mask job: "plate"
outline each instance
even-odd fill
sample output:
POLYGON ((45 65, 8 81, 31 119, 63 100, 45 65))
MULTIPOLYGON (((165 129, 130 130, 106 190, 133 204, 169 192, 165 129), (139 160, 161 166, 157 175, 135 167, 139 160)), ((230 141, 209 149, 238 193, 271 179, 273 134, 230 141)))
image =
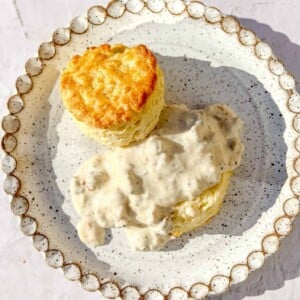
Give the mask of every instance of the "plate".
POLYGON ((6 154, 2 163, 2 169, 7 174, 3 189, 10 195, 12 212, 20 218, 21 231, 32 238, 35 248, 44 253, 47 263, 54 268, 61 268, 67 279, 80 282, 83 288, 89 291, 100 291, 107 298, 138 299, 142 296, 146 299, 184 299, 188 298, 201 299, 209 294, 223 293, 233 284, 244 281, 250 272, 262 266, 266 257, 277 250, 282 238, 290 233, 293 219, 299 212, 300 174, 300 98, 295 89, 295 79, 285 69, 284 65, 275 57, 269 45, 262 41, 252 32, 242 27, 234 17, 224 15, 216 8, 206 6, 199 1, 183 2, 179 0, 129 0, 125 2, 111 1, 107 7, 93 6, 85 15, 73 19, 69 27, 57 28, 50 41, 42 43, 36 56, 28 60, 25 65, 26 73, 18 77, 16 83, 16 92, 8 101, 9 114, 2 119, 2 126, 5 132, 2 141, 2 147, 6 154), (101 44, 106 42, 132 44, 144 43, 154 51, 165 74, 166 86, 165 98, 168 103, 183 103, 192 108, 199 108, 211 103, 224 102, 238 113, 245 123, 243 140, 246 147, 241 166, 236 171, 220 214, 205 226, 168 243, 160 252, 136 252, 131 250, 121 230, 116 229, 109 232, 104 246, 93 249, 87 248, 78 238, 75 226, 79 219, 72 206, 68 189, 71 176, 81 163, 94 154, 109 150, 84 136, 76 128, 62 105, 58 88, 59 74, 73 54, 80 54, 88 47, 101 44))

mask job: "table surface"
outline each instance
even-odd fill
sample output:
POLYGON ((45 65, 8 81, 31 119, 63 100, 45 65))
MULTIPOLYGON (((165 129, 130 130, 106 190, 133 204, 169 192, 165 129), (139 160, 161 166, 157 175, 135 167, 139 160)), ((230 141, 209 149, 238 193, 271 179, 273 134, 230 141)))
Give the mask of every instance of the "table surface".
MULTIPOLYGON (((0 0, 0 34, 1 38, 0 49, 0 111, 1 117, 7 113, 6 106, 6 100, 13 91, 16 77, 24 72, 24 62, 35 53, 37 48, 41 42, 46 40, 56 28, 64 25, 75 16, 80 15, 89 7, 96 4, 104 5, 107 0, 4 0, 0 0)), ((60 271, 49 268, 46 264, 43 257, 34 249, 31 239, 22 235, 19 229, 18 219, 10 212, 8 198, 1 189, 0 194, 0 214, 1 224, 0 255, 0 300, 14 299, 33 300, 37 299, 50 300, 86 300, 102 299, 98 293, 89 293, 85 291, 77 284, 66 280, 60 271)), ((299 0, 253 0, 249 1, 227 0, 206 0, 207 4, 219 7, 224 13, 236 15, 245 27, 251 28, 262 38, 271 44, 276 55, 284 61, 289 71, 300 81, 300 39, 299 20, 300 4, 299 0)), ((300 283, 300 216, 296 221, 291 235, 283 241, 279 251, 267 260, 263 268, 251 273, 247 281, 234 287, 224 295, 212 297, 214 299, 222 299, 287 300, 300 299, 299 287, 300 283)), ((0 183, 5 176, 0 174, 0 183)))

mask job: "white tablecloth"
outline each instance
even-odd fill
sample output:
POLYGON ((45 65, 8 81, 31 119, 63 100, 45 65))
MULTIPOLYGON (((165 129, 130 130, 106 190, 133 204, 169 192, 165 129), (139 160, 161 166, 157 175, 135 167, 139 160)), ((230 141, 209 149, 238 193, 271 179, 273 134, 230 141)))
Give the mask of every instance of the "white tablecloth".
MULTIPOLYGON (((6 112, 6 99, 12 93, 16 77, 24 72, 24 62, 35 53, 40 43, 48 38, 56 28, 67 24, 73 17, 81 14, 89 7, 96 4, 105 4, 107 0, 0 0, 0 108, 1 118, 6 112)), ((100 293, 89 293, 83 290, 78 284, 67 281, 60 271, 49 268, 40 254, 34 249, 31 239, 23 236, 20 231, 17 218, 10 212, 8 198, 0 189, 0 299, 27 300, 68 300, 101 299, 100 293)), ((220 8, 224 12, 239 17, 242 24, 254 30, 261 37, 271 44, 278 57, 284 60, 288 69, 300 80, 300 0, 251 0, 247 1, 235 0, 207 0, 206 3, 220 8)), ((266 261, 263 268, 251 274, 246 282, 234 287, 227 293, 218 299, 289 300, 300 299, 300 217, 299 217, 290 236, 283 241, 280 250, 266 261)), ((0 182, 3 182, 3 174, 0 174, 0 182)))

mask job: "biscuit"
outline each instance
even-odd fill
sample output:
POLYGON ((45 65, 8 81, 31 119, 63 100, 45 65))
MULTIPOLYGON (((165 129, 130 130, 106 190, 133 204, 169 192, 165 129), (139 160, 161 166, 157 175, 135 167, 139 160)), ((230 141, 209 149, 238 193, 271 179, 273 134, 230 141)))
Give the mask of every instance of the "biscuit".
POLYGON ((120 44, 116 45, 105 44, 98 47, 89 48, 82 56, 77 55, 73 57, 61 74, 60 89, 64 105, 70 113, 81 131, 101 143, 111 146, 125 146, 133 142, 144 139, 155 127, 164 104, 164 81, 163 74, 152 52, 144 45, 135 46, 130 48, 120 44))
POLYGON ((191 201, 184 201, 177 204, 174 209, 172 222, 174 226, 170 234, 175 237, 178 237, 187 232, 189 232, 207 223, 212 218, 218 214, 220 210, 229 185, 232 174, 233 172, 229 171, 223 173, 219 182, 215 185, 205 190, 197 197, 191 201))

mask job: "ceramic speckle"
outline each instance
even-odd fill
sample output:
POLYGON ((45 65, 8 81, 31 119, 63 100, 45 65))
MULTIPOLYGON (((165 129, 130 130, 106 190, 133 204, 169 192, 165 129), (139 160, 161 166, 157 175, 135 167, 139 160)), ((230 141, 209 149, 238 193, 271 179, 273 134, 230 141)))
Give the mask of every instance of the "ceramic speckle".
POLYGON ((293 93, 290 97, 288 101, 288 106, 292 112, 296 113, 300 113, 300 95, 297 93, 293 93))
POLYGON ((15 195, 19 189, 20 185, 20 182, 18 178, 14 176, 10 175, 8 175, 5 179, 3 183, 3 188, 6 193, 10 195, 15 195))
POLYGON ((300 196, 300 177, 294 177, 295 178, 292 178, 291 183, 291 187, 292 191, 296 194, 294 195, 300 196))
POLYGON ((50 250, 46 252, 46 260, 49 266, 54 268, 58 268, 62 267, 63 263, 64 260, 63 255, 59 250, 50 250))
POLYGON ((49 246, 49 243, 48 238, 41 234, 34 234, 33 239, 33 243, 35 247, 38 251, 46 252, 47 251, 49 246))
POLYGON ((218 275, 214 277, 213 277, 211 281, 211 288, 214 293, 222 293, 226 291, 229 287, 229 278, 225 276, 222 276, 218 275))
POLYGON ((26 235, 30 235, 34 234, 37 229, 37 223, 35 219, 29 216, 23 216, 21 219, 21 225, 20 225, 22 232, 26 235))
POLYGON ((18 131, 20 127, 20 123, 18 118, 16 116, 8 115, 2 119, 2 126, 3 130, 7 133, 14 133, 18 131))
POLYGON ((264 42, 259 42, 255 47, 255 52, 257 56, 261 59, 265 60, 269 59, 272 55, 272 50, 270 46, 264 42))
POLYGON ((221 21, 222 17, 222 16, 220 12, 217 8, 213 7, 207 7, 205 11, 205 17, 208 22, 213 23, 217 23, 221 21))
POLYGON ((76 17, 71 21, 70 26, 71 31, 76 34, 81 34, 87 31, 88 27, 88 20, 84 17, 76 17))
POLYGON ((112 282, 106 282, 101 286, 100 290, 103 296, 110 299, 116 299, 120 294, 119 286, 112 282))
POLYGON ((40 58, 46 60, 50 59, 55 55, 56 51, 55 46, 53 42, 45 42, 41 44, 38 51, 39 53, 40 58))
POLYGON ((197 283, 193 285, 190 290, 190 295, 196 300, 201 300, 206 298, 209 292, 209 287, 201 283, 197 283))
POLYGON ((91 8, 90 8, 87 14, 88 18, 88 20, 91 24, 95 25, 99 25, 103 23, 105 21, 106 17, 107 14, 105 9, 103 7, 99 6, 95 6, 91 8))
POLYGON ((204 15, 205 11, 205 6, 200 2, 196 1, 192 1, 188 4, 187 9, 187 11, 192 18, 198 19, 202 17, 204 15))
POLYGON ((43 252, 50 267, 62 269, 67 279, 80 281, 83 288, 89 291, 101 291, 104 296, 114 299, 119 296, 126 300, 143 299, 147 300, 184 299, 190 296, 196 299, 201 299, 211 293, 223 293, 233 284, 245 280, 250 271, 262 267, 266 255, 270 255, 278 249, 281 237, 288 235, 292 228, 292 219, 299 214, 300 179, 299 174, 300 131, 299 96, 295 90, 295 80, 273 54, 269 45, 260 41, 253 32, 241 27, 235 18, 228 16, 223 16, 219 10, 196 1, 184 3, 179 0, 129 0, 124 2, 112 1, 107 8, 96 6, 89 9, 86 16, 74 18, 70 24, 70 28, 59 28, 54 32, 52 41, 42 43, 38 50, 39 57, 28 59, 25 68, 27 74, 18 77, 16 84, 18 93, 8 100, 9 115, 3 118, 2 125, 5 134, 2 140, 2 148, 7 153, 2 163, 3 170, 8 174, 4 182, 4 191, 12 196, 11 209, 14 214, 21 217, 20 226, 25 235, 31 236, 36 250, 43 252), (70 200, 69 189, 70 178, 79 165, 92 155, 108 150, 82 135, 65 111, 60 98, 58 84, 60 71, 74 54, 80 54, 88 47, 107 42, 113 43, 135 44, 144 43, 154 51, 165 75, 166 86, 165 97, 167 103, 183 103, 192 108, 199 108, 211 103, 223 102, 232 107, 244 121, 244 142, 246 150, 241 165, 236 171, 220 214, 206 225, 167 244, 162 251, 147 253, 131 251, 121 230, 112 230, 108 233, 104 246, 89 250, 78 238, 75 226, 78 220, 70 200), (285 166, 284 161, 291 162, 285 166))
POLYGON ((146 300, 164 300, 164 296, 163 295, 160 291, 156 290, 150 290, 145 293, 144 298, 146 300))
POLYGON ((263 265, 264 261, 264 255, 263 253, 259 251, 254 251, 256 252, 252 252, 248 257, 247 262, 250 269, 254 270, 259 268, 263 265))
POLYGON ((22 98, 18 95, 15 95, 10 98, 9 99, 7 103, 8 110, 9 110, 11 114, 15 114, 19 113, 23 109, 24 105, 22 98))
POLYGON ((299 213, 300 209, 299 200, 297 198, 293 198, 288 200, 287 200, 284 205, 284 210, 286 214, 290 217, 296 217, 299 213))
POLYGON ((126 286, 128 287, 124 287, 121 292, 121 297, 125 300, 139 300, 140 298, 140 294, 138 290, 135 287, 131 286, 126 286))
POLYGON ((17 140, 16 139, 13 135, 9 134, 5 134, 3 138, 2 139, 2 147, 4 151, 8 153, 12 152, 15 148, 17 144, 17 140))
POLYGON ((145 3, 141 0, 129 0, 127 1, 126 2, 126 8, 129 12, 134 13, 139 13, 144 7, 145 3))
POLYGON ((16 87, 17 91, 21 94, 25 94, 29 92, 31 90, 32 86, 32 81, 29 75, 26 74, 24 75, 19 76, 16 82, 16 87))
POLYGON ((5 174, 9 174, 11 173, 15 170, 16 166, 16 161, 13 157, 9 155, 5 155, 2 160, 2 168, 3 172, 7 173, 5 174))
POLYGON ((284 70, 284 66, 283 65, 279 60, 273 58, 271 59, 270 59, 269 63, 270 71, 274 74, 279 76, 279 75, 283 74, 284 70))
POLYGON ((300 115, 297 114, 294 118, 293 122, 293 126, 296 131, 299 132, 300 132, 300 115))
POLYGON ((38 75, 42 72, 43 66, 41 59, 38 57, 34 57, 36 58, 31 58, 26 62, 25 67, 27 74, 28 74, 33 77, 38 75))
POLYGON ((121 1, 115 0, 111 2, 110 3, 107 8, 107 12, 109 16, 113 18, 117 18, 121 17, 124 14, 125 10, 125 6, 121 1))
POLYGON ((241 43, 248 46, 254 45, 257 41, 255 34, 251 31, 250 30, 242 29, 239 34, 239 38, 241 43))
POLYGON ((168 10, 172 13, 172 14, 177 15, 181 14, 185 9, 185 5, 183 1, 179 0, 166 0, 168 10))
POLYGON ((285 73, 281 75, 279 79, 281 85, 283 89, 290 90, 294 88, 295 86, 295 80, 293 76, 287 73, 285 73))
POLYGON ((54 43, 61 46, 67 44, 70 40, 71 35, 70 34, 70 29, 68 28, 58 28, 53 34, 53 39, 54 43))
POLYGON ((264 238, 264 239, 262 243, 262 247, 264 251, 267 254, 271 254, 278 250, 279 244, 279 240, 277 236, 272 234, 264 238))
POLYGON ((62 267, 63 271, 66 278, 72 281, 80 280, 81 276, 81 271, 79 267, 75 264, 68 264, 62 267))
POLYGON ((169 293, 167 299, 170 300, 187 300, 188 298, 187 292, 181 288, 173 288, 169 293))
POLYGON ((163 0, 149 0, 145 3, 147 4, 147 8, 151 11, 155 13, 161 12, 164 9, 165 5, 165 1, 163 0))
POLYGON ((275 223, 275 230, 278 235, 283 236, 287 236, 290 232, 292 229, 292 221, 287 217, 280 217, 275 223))
POLYGON ((93 291, 97 290, 100 286, 99 280, 98 279, 95 275, 91 274, 87 274, 89 275, 83 275, 81 278, 81 284, 84 289, 88 291, 93 291))
POLYGON ((249 267, 246 265, 241 265, 241 264, 233 267, 231 271, 231 275, 232 283, 238 283, 244 281, 247 277, 249 273, 249 267))
POLYGON ((21 196, 17 196, 13 198, 11 202, 11 209, 14 214, 20 216, 26 213, 29 207, 28 200, 21 196))

